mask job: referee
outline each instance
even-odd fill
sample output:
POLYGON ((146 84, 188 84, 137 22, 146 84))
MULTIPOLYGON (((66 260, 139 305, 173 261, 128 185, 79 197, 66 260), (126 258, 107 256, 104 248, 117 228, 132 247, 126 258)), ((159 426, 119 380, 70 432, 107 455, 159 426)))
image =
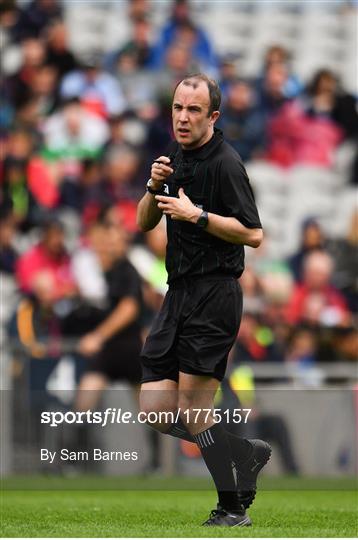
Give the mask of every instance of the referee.
POLYGON ((223 138, 222 132, 213 127, 219 116, 221 97, 217 83, 203 74, 195 74, 181 81, 175 89, 172 107, 173 128, 175 140, 168 149, 167 156, 161 156, 153 163, 146 193, 138 204, 137 221, 142 231, 154 229, 164 213, 167 219, 167 244, 166 261, 169 289, 145 343, 141 355, 143 374, 141 392, 141 409, 147 412, 171 411, 176 422, 151 424, 155 429, 173 436, 196 442, 213 479, 218 493, 218 505, 204 525, 209 526, 251 526, 251 520, 244 511, 255 498, 257 474, 269 459, 271 450, 268 444, 262 441, 241 439, 229 433, 206 412, 213 407, 214 396, 225 373, 228 354, 236 338, 242 314, 242 293, 237 280, 244 270, 244 245, 258 248, 263 238, 262 228, 247 175, 239 155, 223 138))

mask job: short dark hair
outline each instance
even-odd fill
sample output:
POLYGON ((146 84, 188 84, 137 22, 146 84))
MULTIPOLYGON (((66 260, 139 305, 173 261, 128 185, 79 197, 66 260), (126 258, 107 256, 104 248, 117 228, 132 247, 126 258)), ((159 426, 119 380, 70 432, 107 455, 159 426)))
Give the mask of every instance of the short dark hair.
POLYGON ((174 95, 179 85, 182 84, 196 88, 198 84, 197 83, 201 81, 206 83, 208 88, 209 94, 209 107, 208 116, 210 116, 214 111, 219 110, 221 102, 221 93, 220 88, 218 84, 215 80, 210 78, 206 75, 201 73, 194 73, 196 74, 189 75, 180 81, 176 86, 174 90, 174 95))

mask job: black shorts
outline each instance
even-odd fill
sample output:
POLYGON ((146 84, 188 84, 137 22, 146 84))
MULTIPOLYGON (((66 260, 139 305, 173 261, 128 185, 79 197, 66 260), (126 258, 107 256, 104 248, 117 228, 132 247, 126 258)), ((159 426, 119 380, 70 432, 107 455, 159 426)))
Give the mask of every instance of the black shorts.
POLYGON ((103 374, 111 381, 115 381, 122 380, 127 381, 132 384, 139 384, 141 380, 142 374, 140 359, 140 354, 142 346, 142 341, 139 336, 137 337, 132 336, 127 338, 120 336, 117 336, 107 341, 100 352, 89 360, 89 367, 88 372, 97 372, 103 374))
POLYGON ((154 321, 150 332, 142 350, 141 357, 143 373, 142 382, 147 382, 168 379, 178 381, 179 371, 190 374, 212 376, 220 381, 224 378, 228 354, 235 341, 240 326, 242 311, 242 294, 240 286, 236 279, 232 277, 223 276, 219 277, 184 280, 178 285, 169 288, 160 311, 154 321))

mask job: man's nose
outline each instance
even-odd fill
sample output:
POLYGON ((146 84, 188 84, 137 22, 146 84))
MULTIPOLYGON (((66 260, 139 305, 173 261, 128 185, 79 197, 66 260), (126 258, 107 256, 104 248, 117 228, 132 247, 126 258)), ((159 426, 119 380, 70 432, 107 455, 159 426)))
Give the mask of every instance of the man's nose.
POLYGON ((184 109, 183 108, 180 112, 179 117, 179 121, 182 122, 186 122, 188 119, 187 115, 187 111, 184 109))

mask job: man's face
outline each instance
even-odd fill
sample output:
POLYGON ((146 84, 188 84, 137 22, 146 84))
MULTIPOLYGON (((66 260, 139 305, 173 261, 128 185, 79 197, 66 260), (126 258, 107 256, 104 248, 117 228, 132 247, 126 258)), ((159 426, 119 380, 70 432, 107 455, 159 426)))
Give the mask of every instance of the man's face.
POLYGON ((61 228, 55 227, 51 227, 46 232, 44 236, 43 242, 48 253, 54 257, 58 257, 62 255, 65 249, 64 242, 64 234, 61 228))
POLYGON ((184 149, 192 149, 200 147, 208 141, 212 137, 214 124, 220 113, 217 110, 208 116, 210 103, 209 98, 209 91, 207 85, 204 81, 195 82, 196 87, 186 85, 181 83, 176 90, 173 101, 172 110, 173 129, 176 140, 184 149))

